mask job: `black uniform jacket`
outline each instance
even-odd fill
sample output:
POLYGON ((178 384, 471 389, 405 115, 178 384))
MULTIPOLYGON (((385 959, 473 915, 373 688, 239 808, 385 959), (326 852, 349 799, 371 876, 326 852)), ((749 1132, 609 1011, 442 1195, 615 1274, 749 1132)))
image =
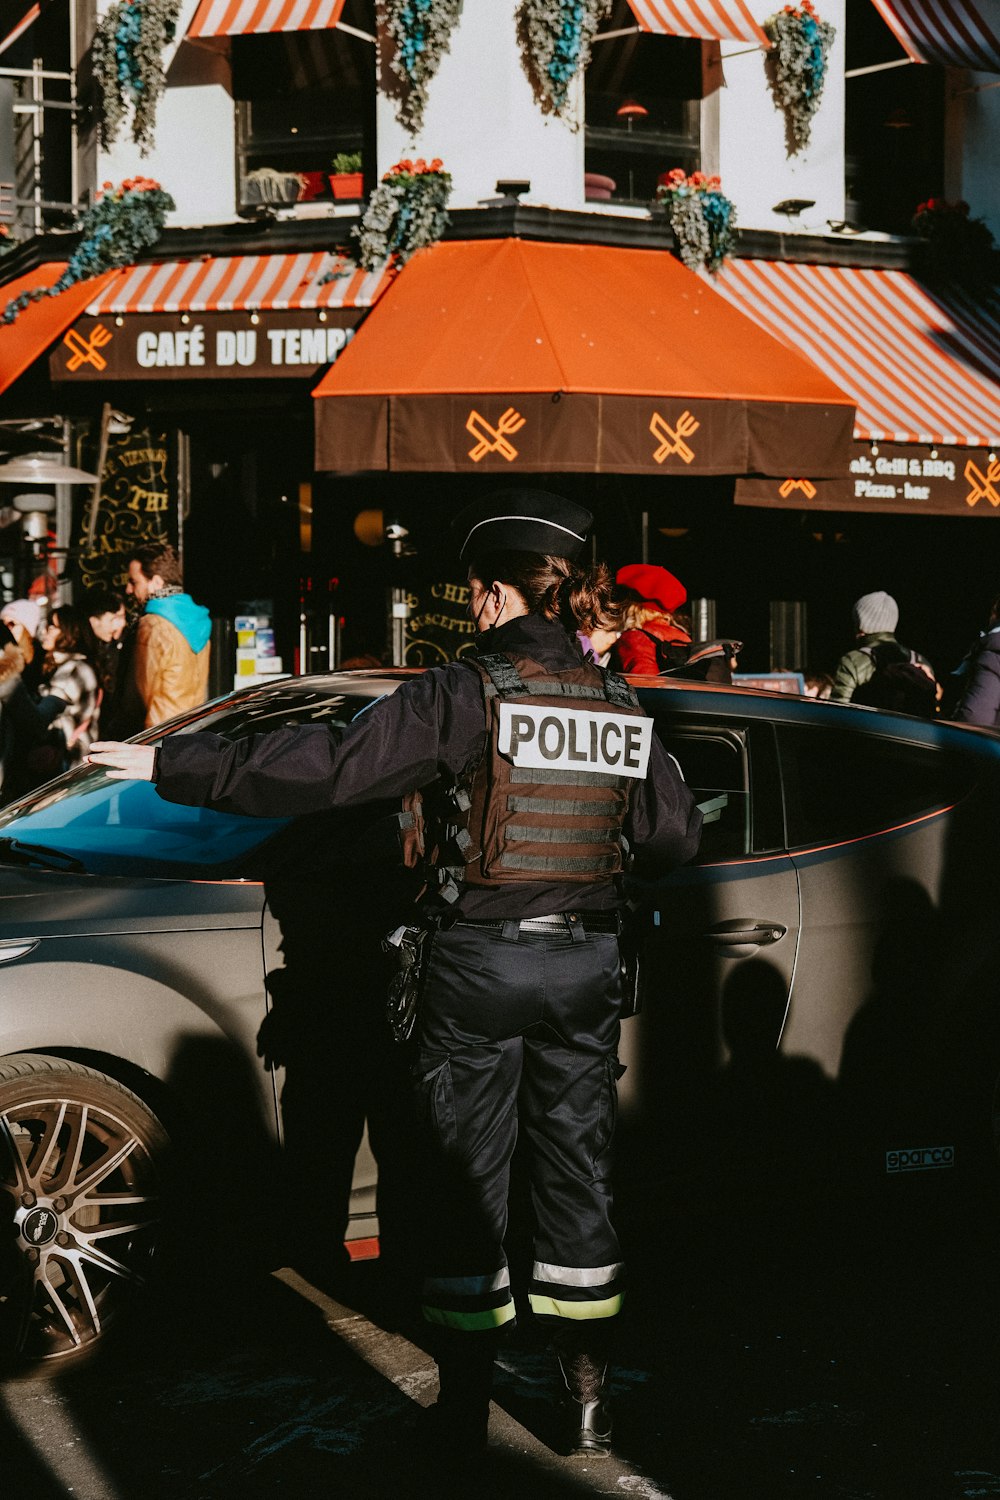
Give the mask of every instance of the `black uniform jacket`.
MULTIPOLYGON (((481 677, 460 662, 429 670, 371 706, 345 729, 313 725, 279 730, 233 742, 207 732, 166 737, 157 757, 156 784, 159 795, 170 801, 259 816, 294 816, 401 796, 444 775, 449 780, 482 757, 488 735, 481 677)), ((625 831, 639 874, 654 875, 692 858, 698 847, 702 817, 675 764, 654 736, 646 781, 635 784, 625 831)), ((521 917, 575 909, 605 909, 619 903, 618 883, 611 878, 592 884, 517 882, 496 889, 466 888, 458 904, 463 916, 521 917)), ((554 673, 581 665, 580 647, 558 624, 526 614, 480 636, 481 650, 527 656, 554 673)))

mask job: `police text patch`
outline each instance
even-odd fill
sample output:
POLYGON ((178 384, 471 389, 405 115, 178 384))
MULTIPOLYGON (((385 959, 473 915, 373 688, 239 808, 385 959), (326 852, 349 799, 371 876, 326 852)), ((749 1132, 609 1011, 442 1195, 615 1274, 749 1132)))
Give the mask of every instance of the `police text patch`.
POLYGON ((636 779, 646 778, 653 728, 652 719, 565 707, 541 707, 504 702, 500 706, 499 751, 518 768, 572 770, 586 773, 614 773, 636 779))

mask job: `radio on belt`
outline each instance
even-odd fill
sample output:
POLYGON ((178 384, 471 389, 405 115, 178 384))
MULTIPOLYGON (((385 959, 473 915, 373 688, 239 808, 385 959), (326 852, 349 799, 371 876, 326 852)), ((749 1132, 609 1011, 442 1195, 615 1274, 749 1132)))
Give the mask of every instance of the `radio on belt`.
POLYGON ((612 773, 643 780, 647 772, 653 729, 652 719, 581 709, 502 703, 500 707, 499 751, 517 767, 531 769, 562 769, 599 774, 612 773))

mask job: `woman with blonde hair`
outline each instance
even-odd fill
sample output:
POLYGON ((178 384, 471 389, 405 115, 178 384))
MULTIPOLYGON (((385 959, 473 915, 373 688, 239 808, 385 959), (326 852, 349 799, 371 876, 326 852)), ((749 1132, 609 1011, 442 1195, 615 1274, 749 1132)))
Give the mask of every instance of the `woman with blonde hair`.
POLYGON ((35 654, 35 650, 42 613, 40 605, 32 599, 22 598, 7 602, 0 609, 0 619, 10 630, 14 643, 23 655, 26 667, 31 664, 35 654))
MULTIPOLYGON (((616 574, 616 582, 625 595, 623 602, 623 632, 611 650, 610 665, 616 671, 656 676, 668 668, 671 645, 687 649, 691 644, 691 637, 684 620, 676 613, 687 600, 687 591, 683 584, 663 566, 649 564, 637 564, 621 567, 616 574)), ((678 664, 687 657, 685 649, 677 653, 678 664)))

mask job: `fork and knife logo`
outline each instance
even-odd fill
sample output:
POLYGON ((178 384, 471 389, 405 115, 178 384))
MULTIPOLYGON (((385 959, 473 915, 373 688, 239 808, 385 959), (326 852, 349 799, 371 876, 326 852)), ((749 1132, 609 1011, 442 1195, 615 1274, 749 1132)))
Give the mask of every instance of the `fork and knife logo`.
POLYGON ((473 462, 478 463, 489 454, 494 453, 512 463, 518 456, 518 450, 509 440, 511 435, 517 432, 525 425, 526 418, 510 406, 501 416, 495 427, 475 409, 471 410, 465 424, 467 431, 477 440, 468 453, 473 462))
POLYGON ((686 409, 678 418, 675 426, 671 427, 659 412, 654 412, 649 424, 649 430, 657 440, 659 445, 653 453, 653 459, 658 464, 662 464, 669 456, 677 456, 686 464, 690 464, 696 455, 686 440, 700 428, 700 422, 686 409))
POLYGON ((964 471, 966 478, 970 485, 970 490, 965 502, 973 508, 980 499, 986 499, 996 509, 1000 504, 1000 490, 997 486, 1000 479, 1000 462, 994 459, 987 464, 985 475, 971 457, 966 463, 964 471))
POLYGON ((75 329, 70 329, 63 338, 63 344, 71 352, 66 367, 69 372, 74 373, 86 364, 92 365, 98 372, 107 369, 107 361, 99 351, 112 341, 113 334, 103 324, 97 323, 91 332, 90 337, 86 338, 75 329))

